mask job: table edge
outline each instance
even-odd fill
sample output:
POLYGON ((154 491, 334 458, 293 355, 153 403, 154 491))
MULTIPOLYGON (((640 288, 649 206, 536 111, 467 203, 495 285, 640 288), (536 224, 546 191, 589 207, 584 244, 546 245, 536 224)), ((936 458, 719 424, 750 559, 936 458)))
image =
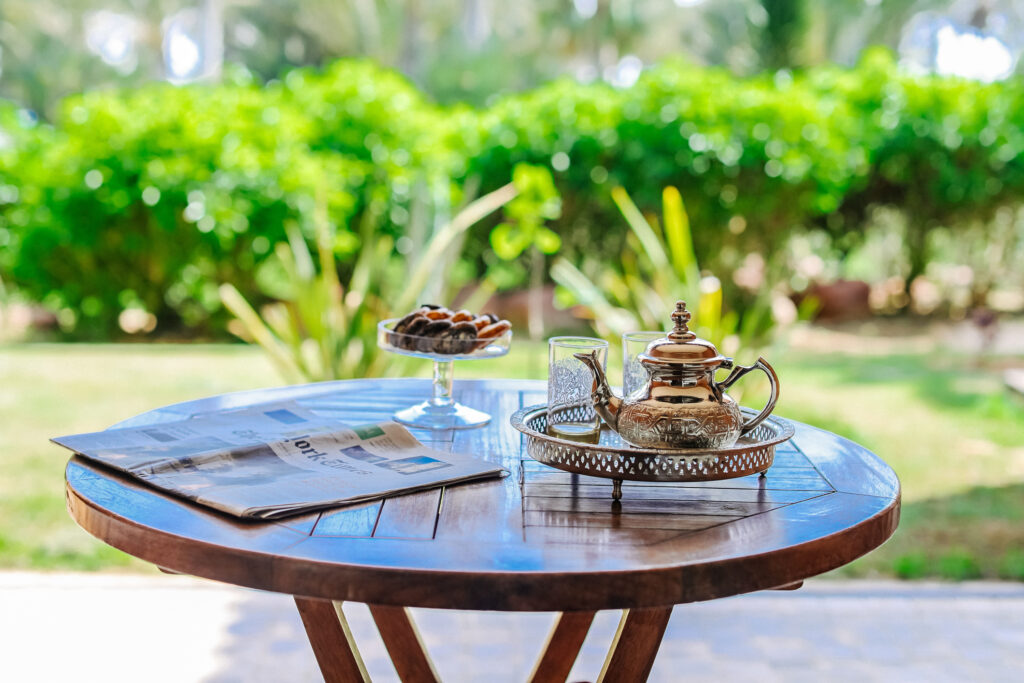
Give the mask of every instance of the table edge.
MULTIPOLYGON (((439 570, 358 565, 307 559, 209 543, 146 526, 101 507, 80 495, 66 482, 67 505, 70 515, 83 529, 104 542, 135 557, 173 571, 245 587, 307 597, 409 607, 511 611, 572 611, 655 607, 703 601, 787 585, 838 568, 877 548, 891 536, 899 522, 900 496, 895 497, 873 516, 833 534, 758 555, 724 558, 713 563, 651 567, 635 570, 583 572, 518 572, 439 570), (722 585, 715 575, 723 571, 750 578, 742 587, 722 585), (286 581, 281 578, 288 568, 300 569, 305 581, 286 581), (800 567, 796 570, 764 569, 764 555, 772 556, 771 566, 800 567), (587 581, 588 592, 577 592, 581 581, 587 581), (830 552, 821 552, 823 543, 831 547, 830 552), (623 590, 624 581, 630 585, 630 593, 623 590), (677 587, 675 591, 666 590, 666 585, 677 587)), ((308 537, 294 530, 296 545, 308 537)), ((858 496, 839 492, 830 495, 858 496)))
MULTIPOLYGON (((720 558, 703 564, 652 566, 634 570, 572 571, 536 571, 440 570, 334 563, 197 540, 145 525, 111 511, 78 493, 64 474, 68 512, 81 527, 104 542, 141 559, 175 571, 247 587, 310 597, 391 605, 457 609, 490 609, 506 611, 562 611, 661 606, 712 599, 785 585, 837 568, 875 549, 891 536, 899 521, 901 493, 898 477, 894 497, 870 496, 889 501, 873 515, 831 535, 753 555, 720 558), (715 573, 725 570, 748 579, 744 586, 724 586, 715 580, 715 573), (284 569, 301 569, 306 581, 283 581, 284 569), (800 569, 763 571, 766 554, 776 561, 767 564, 796 566, 800 569), (582 579, 588 582, 587 594, 575 594, 582 579), (410 594, 409 584, 418 585, 417 595, 410 594), (425 581, 435 590, 422 590, 425 581), (829 552, 821 552, 822 544, 830 547, 829 552)), ((430 382, 425 380, 363 378, 239 392, 181 402, 141 413, 115 425, 128 426, 182 417, 202 407, 240 407, 273 400, 330 393, 343 384, 349 390, 361 384, 398 381, 430 382)), ((475 386, 497 384, 505 391, 544 391, 542 380, 464 379, 457 384, 475 386)), ((858 444, 810 425, 796 424, 841 439, 892 471, 878 456, 858 444)), ((864 494, 839 490, 829 495, 860 496, 864 494)), ((309 537, 293 530, 296 545, 309 537)))

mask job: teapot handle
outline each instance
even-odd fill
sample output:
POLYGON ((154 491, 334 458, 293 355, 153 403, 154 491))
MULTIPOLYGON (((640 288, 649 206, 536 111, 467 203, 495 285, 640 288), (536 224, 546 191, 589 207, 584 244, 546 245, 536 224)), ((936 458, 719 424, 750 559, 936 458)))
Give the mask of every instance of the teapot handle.
POLYGON ((725 380, 718 383, 719 387, 724 390, 729 388, 734 382, 753 370, 763 370, 768 377, 771 392, 768 402, 764 408, 758 415, 744 423, 741 430, 741 435, 746 434, 759 424, 770 415, 776 404, 779 394, 779 380, 774 370, 761 356, 755 363, 749 366, 735 366, 725 380))

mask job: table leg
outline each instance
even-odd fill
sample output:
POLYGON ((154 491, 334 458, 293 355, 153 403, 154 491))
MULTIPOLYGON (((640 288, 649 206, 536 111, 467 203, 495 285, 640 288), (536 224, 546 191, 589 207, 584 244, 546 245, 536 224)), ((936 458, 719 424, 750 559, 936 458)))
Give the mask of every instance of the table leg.
MULTIPOLYGON (((326 683, 371 682, 342 609, 342 602, 296 597, 295 601, 309 640, 326 683)), ((625 610, 598 680, 602 683, 630 683, 647 681, 672 611, 672 607, 658 608, 625 610)), ((436 682, 440 679, 425 649, 407 608, 377 605, 367 605, 402 683, 436 682)), ((593 611, 563 613, 559 615, 529 679, 530 683, 564 683, 570 673, 595 616, 593 611)))
POLYGON ((560 613, 529 679, 530 683, 565 683, 574 664, 595 616, 595 611, 560 613))
POLYGON ((437 683, 440 679, 426 651, 415 625, 407 608, 370 604, 369 609, 399 677, 403 683, 411 683, 428 682, 437 683))
POLYGON ((636 609, 624 610, 618 629, 598 680, 601 683, 632 683, 646 681, 649 675, 670 617, 673 607, 636 609))
POLYGON ((347 683, 356 682, 369 683, 370 679, 357 648, 342 609, 342 602, 334 603, 328 600, 310 599, 296 596, 295 601, 309 640, 326 683, 347 683))

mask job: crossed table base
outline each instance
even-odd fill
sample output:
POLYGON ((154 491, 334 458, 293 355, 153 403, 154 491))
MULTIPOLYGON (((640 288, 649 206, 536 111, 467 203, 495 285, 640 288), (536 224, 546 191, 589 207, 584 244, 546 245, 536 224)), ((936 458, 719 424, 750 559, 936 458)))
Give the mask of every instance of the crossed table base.
MULTIPOLYGON (((293 596, 323 675, 328 682, 369 680, 341 608, 343 602, 367 603, 398 674, 404 682, 439 680, 410 617, 409 607, 502 611, 561 612, 529 680, 566 681, 597 611, 622 608, 623 616, 600 675, 603 681, 643 681, 648 677, 674 605, 762 590, 797 587, 804 579, 838 567, 882 544, 896 529, 901 491, 893 470, 862 446, 798 422, 794 439, 780 446, 767 476, 685 484, 625 483, 621 501, 611 504, 612 481, 557 471, 530 459, 506 417, 519 408, 545 400, 544 382, 489 380, 456 382, 455 398, 495 416, 487 427, 459 431, 413 433, 429 445, 499 462, 511 474, 505 478, 445 487, 264 523, 241 521, 160 492, 144 484, 74 456, 66 466, 68 512, 85 529, 110 545, 170 571, 293 596)), ((190 415, 292 399, 316 413, 352 425, 383 421, 429 390, 429 382, 417 380, 353 380, 224 395, 153 410, 119 425, 136 426, 178 420, 190 415)))
MULTIPOLYGON (((340 602, 295 597, 295 601, 314 652, 326 683, 345 683, 370 680, 349 627, 340 602)), ((672 607, 625 610, 598 680, 610 682, 630 682, 647 680, 672 611, 672 607)), ((402 682, 441 681, 423 644, 408 608, 377 605, 368 605, 369 609, 396 671, 402 682)), ((532 683, 564 683, 569 675, 595 616, 595 611, 560 613, 528 680, 532 683)))

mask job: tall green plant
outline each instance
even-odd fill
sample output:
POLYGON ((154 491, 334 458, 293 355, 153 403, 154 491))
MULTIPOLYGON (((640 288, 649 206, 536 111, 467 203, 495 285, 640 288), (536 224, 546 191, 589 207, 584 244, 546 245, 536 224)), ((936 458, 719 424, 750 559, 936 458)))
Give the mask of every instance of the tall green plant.
POLYGON ((506 262, 519 258, 524 251, 528 252, 530 267, 528 325, 530 337, 536 339, 541 337, 543 332, 543 289, 546 257, 558 253, 562 244, 560 236, 545 225, 546 221, 558 219, 561 214, 561 200, 549 170, 544 167, 520 163, 513 170, 513 183, 520 194, 506 206, 505 214, 509 220, 498 225, 490 233, 490 243, 496 256, 506 262))
POLYGON ((612 198, 630 228, 627 250, 622 254, 620 271, 600 262, 586 261, 579 268, 564 257, 556 260, 551 269, 551 276, 575 302, 589 309, 597 332, 615 342, 626 331, 645 329, 664 329, 675 301, 681 299, 687 301, 694 313, 694 330, 700 335, 728 351, 741 344, 746 348, 762 340, 773 324, 768 293, 761 294, 740 320, 738 312, 724 309, 721 283, 715 276, 702 274, 695 253, 689 219, 679 191, 670 185, 662 193, 662 221, 645 217, 622 187, 612 188, 612 198))
POLYGON ((265 306, 260 314, 232 284, 221 284, 220 293, 225 307, 237 318, 239 336, 261 345, 286 381, 316 381, 381 375, 387 369, 376 343, 376 326, 380 320, 411 310, 432 276, 443 275, 442 255, 461 234, 517 196, 512 182, 472 202, 434 233, 416 259, 395 253, 391 237, 379 235, 372 220, 363 221, 360 251, 347 283, 341 283, 334 248, 336 234, 321 203, 316 216, 315 259, 297 226, 288 227, 288 242, 278 243, 275 254, 285 276, 285 286, 277 302, 265 306))

